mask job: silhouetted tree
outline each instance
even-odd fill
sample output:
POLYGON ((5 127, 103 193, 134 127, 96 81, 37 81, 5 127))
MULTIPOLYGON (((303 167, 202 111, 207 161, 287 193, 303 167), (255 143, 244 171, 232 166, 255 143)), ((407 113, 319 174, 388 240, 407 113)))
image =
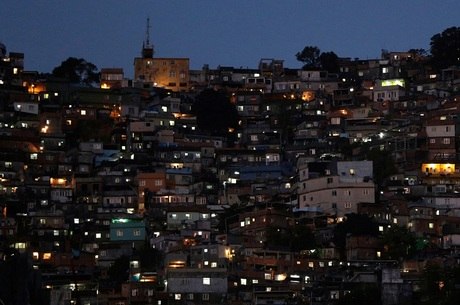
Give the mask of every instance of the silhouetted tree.
POLYGON ((192 112, 196 115, 198 127, 203 130, 208 131, 212 134, 221 135, 226 135, 232 127, 234 130, 238 125, 239 115, 235 105, 231 103, 229 98, 225 92, 211 89, 206 89, 197 95, 195 101, 192 106, 192 112))
POLYGON ((115 286, 117 290, 121 288, 121 284, 127 281, 129 277, 130 260, 128 256, 124 255, 115 260, 113 264, 109 267, 107 274, 108 274, 110 280, 114 283, 114 288, 115 286))
POLYGON ((339 68, 338 57, 335 53, 331 51, 332 52, 323 52, 319 57, 320 65, 322 69, 327 71, 330 73, 335 73, 339 72, 339 68))
POLYGON ((381 300, 379 287, 375 284, 368 284, 362 283, 353 288, 349 293, 339 299, 338 305, 355 305, 359 304, 374 305, 378 305, 382 304, 381 300))
POLYGON ((441 33, 436 34, 431 37, 431 43, 430 43, 432 59, 431 59, 433 66, 439 70, 446 68, 453 65, 460 65, 460 27, 451 27, 446 29, 441 33))
POLYGON ((312 249, 315 247, 315 240, 314 235, 308 227, 301 225, 295 225, 289 228, 269 227, 266 232, 267 236, 267 247, 274 249, 284 249, 296 252, 303 250, 312 249))
POLYGON ((413 57, 421 56, 424 57, 429 55, 427 50, 426 50, 422 48, 418 48, 413 49, 410 49, 408 52, 412 54, 412 58, 413 57))
POLYGON ((386 178, 392 175, 397 173, 397 169, 394 161, 390 151, 386 150, 381 150, 376 148, 369 150, 366 154, 366 159, 372 161, 373 161, 373 169, 374 181, 378 188, 382 185, 386 178))
POLYGON ((420 278, 419 287, 414 296, 414 304, 431 305, 431 304, 452 305, 458 304, 458 301, 460 297, 460 291, 458 288, 458 283, 460 283, 460 268, 457 266, 441 266, 438 264, 428 263, 425 268, 420 278))
POLYGON ((303 69, 305 69, 318 68, 320 64, 320 49, 316 46, 305 46, 302 51, 296 53, 296 59, 304 64, 303 69))
POLYGON ((346 220, 336 225, 334 229, 334 237, 333 239, 335 244, 338 248, 342 256, 346 255, 345 254, 346 241, 347 235, 364 236, 378 236, 378 226, 376 222, 371 218, 368 215, 351 213, 347 215, 346 220))
POLYGON ((416 250, 416 238, 414 234, 404 227, 398 226, 393 226, 387 230, 383 234, 382 239, 384 246, 383 258, 388 259, 399 260, 413 256, 416 250))
POLYGON ((72 83, 76 83, 91 86, 95 83, 99 83, 99 73, 96 71, 98 70, 96 66, 82 58, 69 57, 69 58, 62 62, 60 66, 54 68, 52 72, 53 76, 59 77, 67 79, 72 83))

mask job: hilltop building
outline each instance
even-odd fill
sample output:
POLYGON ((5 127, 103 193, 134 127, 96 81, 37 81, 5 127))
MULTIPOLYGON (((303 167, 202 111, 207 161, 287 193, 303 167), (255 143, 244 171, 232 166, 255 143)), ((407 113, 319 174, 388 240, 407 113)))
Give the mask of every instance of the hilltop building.
POLYGON ((149 29, 150 27, 148 19, 146 37, 142 47, 141 57, 136 57, 134 60, 134 79, 135 85, 145 88, 158 87, 169 89, 176 92, 188 92, 190 88, 189 58, 158 58, 154 57, 154 48, 149 39, 149 29))

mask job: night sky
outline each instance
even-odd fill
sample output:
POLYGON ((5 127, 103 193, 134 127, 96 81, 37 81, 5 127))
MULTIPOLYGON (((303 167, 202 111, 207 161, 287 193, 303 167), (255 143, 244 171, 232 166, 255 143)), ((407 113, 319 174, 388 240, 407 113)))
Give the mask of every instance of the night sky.
POLYGON ((6 45, 8 52, 21 52, 25 54, 25 69, 48 73, 68 57, 81 57, 95 64, 98 68, 121 67, 129 78, 133 76, 133 58, 139 56, 146 31, 146 19, 150 18, 150 40, 154 45, 157 57, 189 57, 191 69, 200 69, 205 63, 215 69, 218 65, 227 66, 256 68, 261 58, 283 59, 287 68, 300 68, 301 64, 295 60, 295 54, 307 45, 315 45, 323 52, 334 51, 338 56, 364 59, 379 58, 382 49, 393 51, 406 51, 412 48, 422 48, 428 50, 431 37, 449 27, 460 25, 460 0, 370 0, 366 1, 358 0, 244 0, 84 0, 72 1, 54 0, 0 0, 0 42, 6 45))

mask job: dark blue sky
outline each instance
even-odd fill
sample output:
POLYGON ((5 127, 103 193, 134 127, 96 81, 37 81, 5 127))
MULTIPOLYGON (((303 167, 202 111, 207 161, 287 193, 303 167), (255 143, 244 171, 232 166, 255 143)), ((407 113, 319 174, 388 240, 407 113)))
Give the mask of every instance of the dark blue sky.
POLYGON ((261 58, 285 59, 285 66, 292 68, 300 67, 300 63, 295 60, 295 53, 307 45, 316 45, 323 51, 333 51, 341 57, 378 58, 382 49, 393 51, 406 51, 412 48, 429 49, 430 37, 452 26, 460 26, 460 0, 316 0, 181 0, 80 0, 76 1, 48 0, 2 0, 0 6, 0 41, 6 45, 8 51, 25 53, 25 69, 49 72, 70 56, 84 58, 99 67, 122 67, 129 78, 133 76, 133 58, 139 56, 145 34, 147 16, 151 22, 150 38, 154 45, 157 57, 189 57, 191 68, 198 69, 208 63, 212 69, 219 65, 256 68, 261 58))

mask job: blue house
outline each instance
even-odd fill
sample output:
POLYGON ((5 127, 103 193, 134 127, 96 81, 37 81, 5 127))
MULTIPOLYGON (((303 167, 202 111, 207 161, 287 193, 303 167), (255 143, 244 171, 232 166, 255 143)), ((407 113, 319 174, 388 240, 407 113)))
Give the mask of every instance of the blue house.
POLYGON ((110 226, 110 241, 121 242, 131 242, 144 241, 146 237, 146 228, 145 221, 140 218, 112 218, 110 226))

